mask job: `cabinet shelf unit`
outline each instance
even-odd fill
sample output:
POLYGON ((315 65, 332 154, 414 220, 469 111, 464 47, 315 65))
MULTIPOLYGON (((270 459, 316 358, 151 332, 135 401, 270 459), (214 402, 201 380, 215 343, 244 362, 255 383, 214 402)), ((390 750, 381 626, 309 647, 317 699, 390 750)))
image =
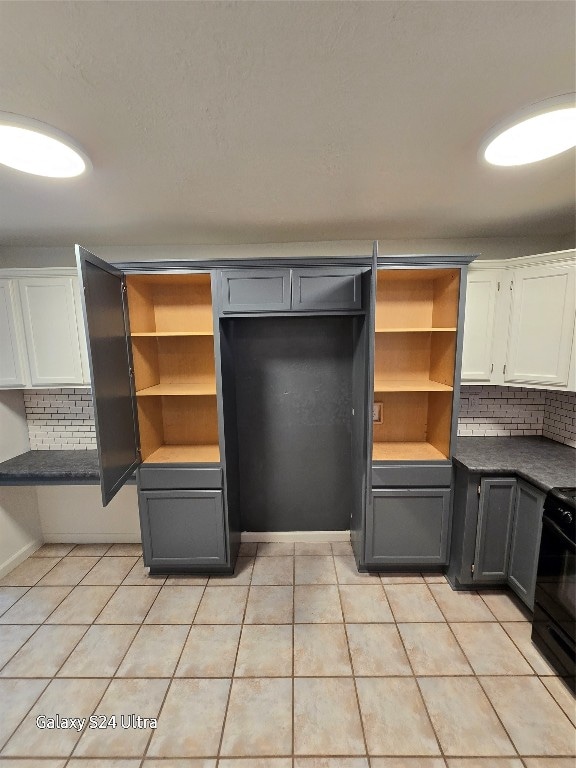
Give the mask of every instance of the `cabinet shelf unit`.
POLYGON ((126 279, 127 297, 131 328, 131 342, 142 459, 144 463, 206 463, 219 462, 217 404, 211 285, 210 274, 167 275, 128 275, 126 279))

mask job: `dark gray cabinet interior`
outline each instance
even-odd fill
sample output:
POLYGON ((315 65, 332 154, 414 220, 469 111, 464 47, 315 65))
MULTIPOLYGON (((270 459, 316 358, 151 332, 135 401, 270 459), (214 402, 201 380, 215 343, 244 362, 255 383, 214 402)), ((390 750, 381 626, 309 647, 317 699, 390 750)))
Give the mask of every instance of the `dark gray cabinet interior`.
POLYGON ((545 496, 542 492, 519 479, 517 487, 511 543, 508 576, 509 585, 525 604, 531 609, 533 608, 542 520, 543 507, 545 496))

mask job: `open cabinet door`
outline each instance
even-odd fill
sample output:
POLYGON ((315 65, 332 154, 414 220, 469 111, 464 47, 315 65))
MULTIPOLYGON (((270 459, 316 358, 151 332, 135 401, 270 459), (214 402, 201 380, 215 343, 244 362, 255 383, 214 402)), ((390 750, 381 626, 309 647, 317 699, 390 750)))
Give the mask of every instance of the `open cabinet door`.
POLYGON ((79 275, 82 288, 81 292, 91 375, 103 505, 107 505, 140 463, 137 422, 136 417, 128 320, 122 272, 77 245, 76 252, 79 275))

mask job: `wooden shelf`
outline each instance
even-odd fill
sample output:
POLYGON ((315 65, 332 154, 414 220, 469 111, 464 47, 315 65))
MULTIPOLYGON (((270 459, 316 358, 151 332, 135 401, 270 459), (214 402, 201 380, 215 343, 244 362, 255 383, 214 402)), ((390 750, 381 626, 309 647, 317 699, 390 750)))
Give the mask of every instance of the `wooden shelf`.
POLYGON ((206 444, 204 445, 163 445, 156 450, 145 459, 144 463, 220 463, 220 454, 218 445, 206 444))
POLYGON ((445 455, 428 442, 376 442, 373 446, 373 461, 404 460, 447 460, 445 455))
POLYGON ((215 381, 207 381, 193 383, 179 383, 175 384, 163 383, 159 384, 137 391, 136 393, 138 397, 157 396, 187 396, 210 395, 216 395, 216 390, 215 381))
POLYGON ((137 332, 131 333, 131 337, 150 337, 154 338, 167 337, 175 337, 198 336, 213 336, 213 332, 210 330, 199 330, 195 331, 188 331, 174 332, 170 331, 162 332, 137 332))
POLYGON ((395 380, 391 379, 375 379, 374 384, 374 389, 375 393, 384 392, 449 392, 453 391, 453 387, 434 381, 423 379, 399 379, 395 380))
POLYGON ((376 333, 411 333, 434 332, 456 332, 458 328, 454 327, 402 327, 398 328, 386 327, 376 327, 376 333))

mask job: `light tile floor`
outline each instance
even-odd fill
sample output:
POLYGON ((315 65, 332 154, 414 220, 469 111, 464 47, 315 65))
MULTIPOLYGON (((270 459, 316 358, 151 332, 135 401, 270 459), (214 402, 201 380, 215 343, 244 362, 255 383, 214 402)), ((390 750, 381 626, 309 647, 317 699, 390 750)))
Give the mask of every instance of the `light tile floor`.
POLYGON ((139 545, 46 545, 0 582, 0 768, 575 768, 576 709, 573 697, 530 643, 530 624, 522 607, 507 593, 455 593, 442 576, 414 574, 359 575, 348 544, 244 544, 235 577, 148 577, 143 568, 139 545), (37 716, 79 718, 95 716, 97 725, 116 714, 117 728, 39 729, 37 716), (120 715, 158 719, 158 728, 122 728, 120 715))

